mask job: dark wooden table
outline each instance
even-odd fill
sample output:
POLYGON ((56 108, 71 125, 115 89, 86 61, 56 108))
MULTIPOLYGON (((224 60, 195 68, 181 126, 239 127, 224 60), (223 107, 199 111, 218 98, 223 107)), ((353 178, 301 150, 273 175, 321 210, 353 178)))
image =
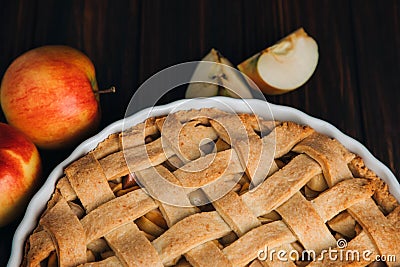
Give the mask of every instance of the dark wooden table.
MULTIPOLYGON (((346 133, 362 142, 400 178, 400 104, 400 1, 378 0, 374 1, 356 0, 315 1, 245 0, 190 1, 186 0, 173 1, 149 0, 90 1, 10 0, 0 2, 0 75, 2 76, 13 59, 29 49, 46 44, 66 44, 84 51, 95 63, 99 87, 106 88, 113 84, 118 88, 115 94, 102 97, 101 105, 103 112, 102 127, 124 116, 126 106, 139 85, 152 75, 166 67, 183 62, 201 59, 213 46, 219 50, 235 64, 245 59, 301 26, 319 42, 320 59, 316 72, 308 83, 298 90, 282 96, 266 97, 269 102, 288 105, 330 122, 346 133)), ((0 266, 4 266, 10 254, 12 236, 20 220, 0 230, 0 266)), ((71 152, 67 150, 51 152, 41 151, 45 170, 44 181, 50 170, 71 152)), ((165 97, 164 102, 176 100, 183 97, 184 92, 179 90, 165 97)), ((0 111, 0 121, 6 120, 0 111)))

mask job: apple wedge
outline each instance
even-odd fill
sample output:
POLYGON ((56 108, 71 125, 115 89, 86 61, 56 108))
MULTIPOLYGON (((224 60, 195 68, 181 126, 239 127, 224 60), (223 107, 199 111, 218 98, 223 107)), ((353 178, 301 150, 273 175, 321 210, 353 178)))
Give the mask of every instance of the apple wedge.
POLYGON ((301 86, 311 77, 315 70, 317 65, 319 56, 318 51, 318 46, 315 40, 306 33, 302 27, 284 38, 272 46, 260 52, 248 59, 238 65, 238 69, 248 76, 256 83, 260 90, 267 94, 273 95, 282 94, 293 90, 301 86))
POLYGON ((203 81, 201 82, 193 82, 189 84, 184 98, 207 97, 220 95, 238 98, 253 98, 251 92, 247 83, 239 72, 235 69, 230 61, 224 57, 216 50, 212 49, 202 60, 197 66, 192 76, 191 81, 203 81))

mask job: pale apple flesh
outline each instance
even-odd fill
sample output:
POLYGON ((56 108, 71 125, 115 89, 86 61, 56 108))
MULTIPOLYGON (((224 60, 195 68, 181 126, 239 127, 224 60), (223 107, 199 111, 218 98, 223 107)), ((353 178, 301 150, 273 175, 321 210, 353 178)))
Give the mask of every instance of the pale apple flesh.
POLYGON ((281 94, 295 89, 301 86, 310 79, 316 68, 318 61, 318 46, 314 39, 307 35, 307 33, 301 28, 283 39, 276 44, 264 50, 238 65, 239 70, 240 70, 251 78, 264 93, 269 94, 281 94))
POLYGON ((90 60, 82 53, 74 49, 63 46, 45 46, 27 52, 16 59, 7 70, 2 80, 0 92, 1 105, 9 123, 26 134, 35 144, 42 148, 62 148, 76 143, 95 131, 100 121, 100 109, 98 101, 98 94, 94 93, 98 91, 94 68, 90 60))
POLYGON ((252 95, 244 79, 239 72, 234 69, 232 64, 228 59, 224 57, 216 50, 212 49, 202 60, 198 65, 192 77, 191 81, 202 81, 204 82, 189 83, 185 96, 186 98, 207 97, 222 95, 237 98, 252 98, 252 95), (202 64, 202 62, 211 62, 216 64, 202 64))
POLYGON ((34 144, 18 131, 10 126, 0 122, 0 227, 9 223, 24 211, 25 206, 37 184, 41 171, 41 163, 39 154, 34 144))
MULTIPOLYGON (((218 95, 219 87, 216 83, 219 81, 213 81, 217 76, 216 72, 210 75, 210 72, 214 72, 209 69, 207 65, 199 65, 196 69, 191 79, 193 81, 202 80, 206 80, 210 83, 202 83, 198 82, 194 83, 190 83, 186 89, 185 98, 205 97, 209 97, 218 95)), ((214 62, 218 62, 219 60, 218 52, 213 48, 201 61, 214 62)))

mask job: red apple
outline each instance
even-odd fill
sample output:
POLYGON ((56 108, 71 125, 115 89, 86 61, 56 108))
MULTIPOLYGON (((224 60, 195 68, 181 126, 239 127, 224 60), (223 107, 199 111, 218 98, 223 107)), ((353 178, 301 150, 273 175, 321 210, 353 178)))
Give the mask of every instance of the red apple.
POLYGON ((23 132, 39 147, 48 149, 61 148, 76 144, 96 130, 100 120, 100 112, 97 85, 94 66, 89 58, 79 51, 68 46, 44 46, 28 51, 13 61, 7 70, 3 78, 0 89, 0 96, 1 104, 7 120, 10 124, 23 132))
POLYGON ((21 132, 6 124, 0 122, 0 226, 3 226, 12 221, 18 215, 24 211, 24 208, 31 195, 39 178, 41 170, 41 163, 38 151, 33 143, 24 135, 21 132))

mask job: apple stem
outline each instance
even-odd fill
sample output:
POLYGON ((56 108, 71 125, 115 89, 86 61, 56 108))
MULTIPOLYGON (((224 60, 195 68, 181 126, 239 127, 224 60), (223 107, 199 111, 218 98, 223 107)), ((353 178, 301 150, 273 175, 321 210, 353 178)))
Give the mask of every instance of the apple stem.
POLYGON ((96 91, 95 93, 98 94, 115 93, 116 91, 116 90, 115 86, 111 86, 110 88, 96 91))

